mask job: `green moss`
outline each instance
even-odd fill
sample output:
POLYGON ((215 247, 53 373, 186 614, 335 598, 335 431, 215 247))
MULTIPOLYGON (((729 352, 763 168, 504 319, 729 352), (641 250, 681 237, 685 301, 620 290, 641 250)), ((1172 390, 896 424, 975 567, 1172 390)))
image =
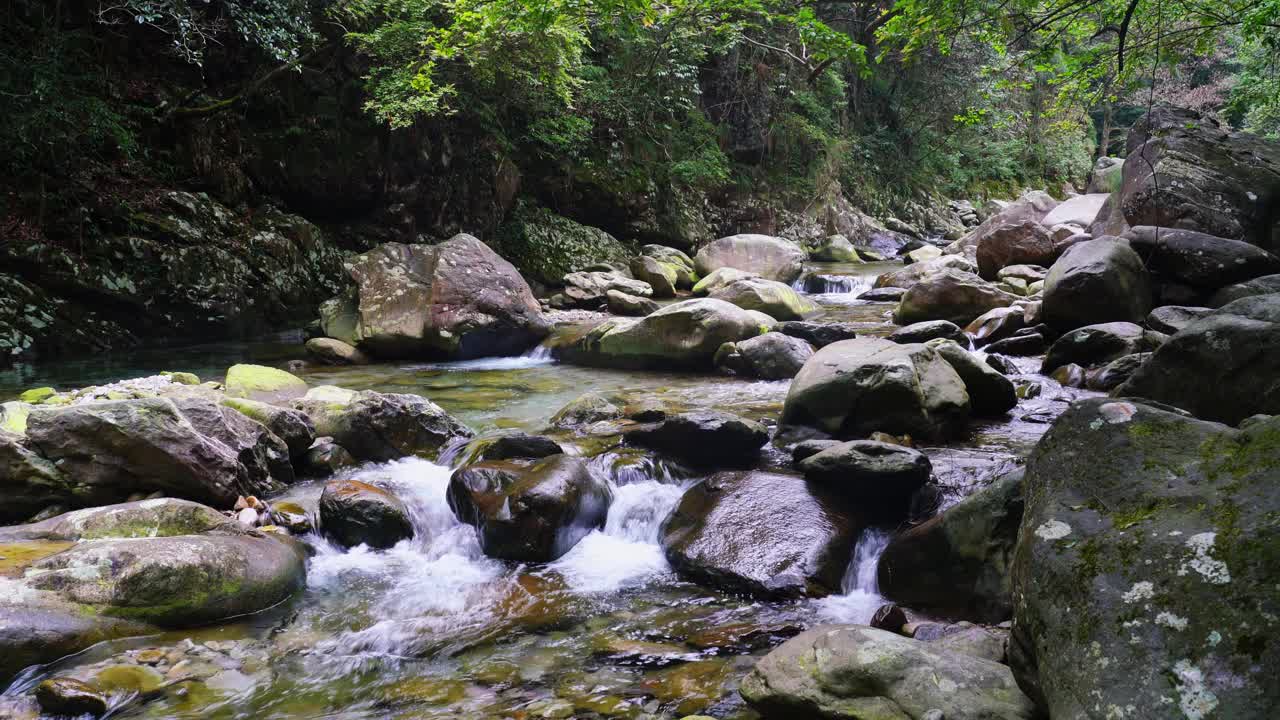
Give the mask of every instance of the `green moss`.
POLYGON ((1115 528, 1122 530, 1145 521, 1156 515, 1162 507, 1160 503, 1155 501, 1149 501, 1147 504, 1133 508, 1127 511, 1119 511, 1111 514, 1110 518, 1115 528))
POLYGON ((521 206, 510 221, 499 230, 495 249, 520 270, 523 275, 545 284, 556 285, 562 282, 564 275, 597 262, 625 263, 635 252, 603 230, 579 224, 543 208, 529 208, 521 206))
POLYGON ((27 421, 30 411, 30 407, 24 403, 16 402, 0 403, 0 430, 18 434, 24 436, 27 426, 27 421))
POLYGON ((305 381, 283 370, 266 366, 247 364, 238 364, 228 370, 225 385, 227 396, 254 399, 274 399, 304 395, 309 390, 305 381))
POLYGON ((19 401, 32 404, 38 404, 58 393, 54 388, 48 386, 29 389, 19 396, 19 401))
POLYGON ((176 372, 166 371, 159 374, 167 377, 175 383, 185 385, 199 385, 201 381, 197 375, 187 372, 176 372))

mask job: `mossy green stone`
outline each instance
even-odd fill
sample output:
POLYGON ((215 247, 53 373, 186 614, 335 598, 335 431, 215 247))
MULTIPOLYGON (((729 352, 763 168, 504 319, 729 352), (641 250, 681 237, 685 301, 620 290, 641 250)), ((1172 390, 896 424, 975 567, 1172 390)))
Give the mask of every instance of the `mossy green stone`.
POLYGON ((283 370, 266 366, 247 364, 238 364, 228 370, 225 385, 225 391, 229 397, 247 398, 252 400, 275 401, 304 396, 309 389, 305 381, 283 370))
POLYGON ((187 372, 177 372, 165 371, 160 375, 167 377, 173 382, 178 384, 195 386, 202 382, 197 375, 187 372))
POLYGON ((30 389, 22 393, 19 397, 19 401, 34 404, 38 404, 55 395, 57 392, 54 388, 46 386, 30 389))
POLYGON ((0 430, 6 431, 22 435, 26 433, 27 421, 31 407, 23 402, 12 401, 0 404, 0 430))

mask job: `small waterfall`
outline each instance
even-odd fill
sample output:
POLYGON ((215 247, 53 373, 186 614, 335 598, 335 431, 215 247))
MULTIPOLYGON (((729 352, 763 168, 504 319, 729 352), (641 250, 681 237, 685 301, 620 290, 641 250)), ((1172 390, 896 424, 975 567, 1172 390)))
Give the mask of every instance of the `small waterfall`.
POLYGON ((852 559, 846 571, 842 584, 843 594, 822 599, 817 602, 820 615, 839 622, 864 624, 870 621, 876 610, 887 601, 879 594, 877 573, 879 560, 890 540, 890 533, 882 529, 872 527, 865 530, 856 543, 852 559))
POLYGON ((543 362, 554 362, 553 352, 550 345, 546 343, 542 343, 532 348, 521 355, 521 358, 543 362))
MULTIPOLYGON (((834 296, 846 296, 851 300, 871 287, 875 277, 856 275, 834 275, 828 274, 806 273, 794 283, 793 287, 802 292, 815 295, 834 296)), ((835 299, 830 297, 826 299, 835 299)))

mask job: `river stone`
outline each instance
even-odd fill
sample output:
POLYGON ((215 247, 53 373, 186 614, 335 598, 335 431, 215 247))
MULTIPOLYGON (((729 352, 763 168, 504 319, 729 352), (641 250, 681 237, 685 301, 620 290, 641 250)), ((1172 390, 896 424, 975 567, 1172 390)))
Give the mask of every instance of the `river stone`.
POLYGON ((811 259, 820 262, 853 263, 860 263, 864 262, 848 239, 842 235, 837 234, 827 236, 818 242, 809 254, 811 259))
POLYGON ((597 392, 588 392, 571 401, 555 413, 550 420, 550 426, 554 428, 569 429, 592 424, 603 421, 615 420, 622 417, 622 408, 607 397, 597 392))
POLYGON ((1222 288, 1212 295, 1208 303, 1211 308, 1219 308, 1229 303, 1242 298, 1275 293, 1280 293, 1280 274, 1261 277, 1222 288))
POLYGON ((637 280, 649 284, 652 289, 652 296, 656 298, 674 298, 679 275, 675 268, 651 256, 639 256, 631 260, 629 267, 631 272, 637 280))
POLYGON ((695 263, 691 257, 681 250, 663 245, 650 244, 641 247, 641 255, 654 258, 675 270, 677 274, 677 288, 687 290, 691 289, 698 279, 695 263))
POLYGON ((269 495, 281 490, 295 480, 289 446, 265 426, 234 409, 205 398, 175 398, 174 402, 179 410, 202 435, 220 442, 235 453, 242 468, 240 495, 269 495))
POLYGON ((723 343, 743 340, 761 334, 761 322, 745 310, 722 300, 706 298, 676 302, 640 319, 612 319, 600 324, 571 345, 557 348, 558 357, 569 362, 601 367, 643 369, 657 368, 672 369, 699 369, 712 367, 715 353, 723 343))
POLYGON ((760 278, 740 279, 710 293, 711 298, 725 301, 747 310, 757 310, 781 321, 800 320, 821 313, 820 308, 810 300, 802 296, 788 285, 760 278))
POLYGON ((1191 418, 1142 400, 1093 398, 1077 402, 1058 418, 1033 451, 1026 466, 1026 505, 1012 567, 1015 614, 1009 659, 1020 684, 1053 718, 1092 717, 1095 707, 1171 708, 1165 715, 1212 718, 1269 719, 1280 704, 1280 642, 1280 600, 1274 585, 1280 574, 1280 499, 1277 457, 1280 417, 1262 420, 1242 430, 1191 418))
POLYGON ((827 323, 800 321, 785 321, 777 324, 773 329, 777 332, 806 341, 815 348, 821 348, 836 342, 856 338, 858 328, 855 323, 827 323))
POLYGON ((551 329, 529 287, 514 267, 474 236, 460 234, 439 245, 408 245, 388 242, 349 261, 347 268, 359 291, 357 347, 377 357, 441 358, 460 359, 521 353, 545 337, 551 329))
POLYGON ((372 391, 353 392, 328 386, 314 388, 303 398, 294 405, 312 418, 318 435, 330 437, 360 461, 385 461, 411 456, 435 458, 440 450, 455 440, 469 438, 474 432, 434 403, 418 395, 380 393, 372 391))
POLYGON ((1145 330, 1136 324, 1125 322, 1112 322, 1076 328, 1055 340, 1042 364, 1041 373, 1047 374, 1064 365, 1073 363, 1088 367, 1107 363, 1126 355, 1155 349, 1164 339, 1164 335, 1145 330))
POLYGON ((991 343, 984 348, 984 352, 991 353, 1018 356, 1031 356, 1043 354, 1047 349, 1049 344, 1043 335, 1035 332, 1027 333, 1032 328, 1024 328, 1011 336, 991 343))
POLYGON ((586 460, 565 455, 554 455, 527 466, 509 461, 484 462, 465 466, 454 472, 447 493, 449 505, 459 520, 476 527, 482 549, 489 557, 520 562, 550 562, 564 555, 586 535, 604 524, 611 499, 610 487, 592 472, 586 460))
POLYGON ((34 693, 37 702, 44 714, 60 716, 80 716, 87 715, 95 718, 104 715, 108 708, 107 697, 103 692, 85 682, 70 677, 55 677, 43 681, 36 686, 34 693))
POLYGON ((1151 309, 1152 293, 1149 277, 1140 257, 1123 241, 1113 238, 1101 238, 1073 245, 1053 264, 1045 281, 1042 313, 1045 322, 1062 332, 1084 326, 1115 321, 1141 322, 1151 309))
POLYGON ((698 273, 705 276, 724 266, 757 274, 766 279, 790 283, 799 277, 806 257, 805 251, 798 245, 782 238, 756 234, 739 234, 718 239, 701 248, 694 259, 698 273))
POLYGON ((1140 352, 1121 357, 1086 375, 1086 387, 1091 390, 1107 392, 1119 386, 1129 379, 1137 370, 1151 358, 1152 352, 1140 352))
POLYGON ((728 267, 722 267, 706 275, 693 286, 692 291, 694 295, 705 296, 734 282, 744 279, 759 278, 759 274, 728 267))
POLYGON ((1030 699, 1020 692, 1008 667, 1001 664, 865 626, 816 626, 782 644, 763 658, 743 681, 740 692, 749 705, 766 719, 819 718, 834 720, 923 720, 927 717, 943 717, 947 720, 1032 720, 1039 717, 1030 699))
POLYGON ((877 287, 859 294, 856 299, 869 302, 898 302, 906 292, 906 289, 895 287, 877 287))
POLYGON ((840 591, 842 578, 857 534, 861 528, 835 493, 796 476, 754 471, 716 473, 688 490, 663 526, 661 542, 667 558, 682 577, 732 591, 740 591, 767 598, 789 598, 826 595, 840 591))
POLYGON ((794 377, 814 353, 814 347, 805 341, 779 332, 770 332, 736 343, 726 343, 716 355, 716 366, 724 367, 744 376, 772 380, 788 379, 794 377))
POLYGON ((18 522, 28 518, 53 504, 63 502, 73 497, 79 488, 75 480, 63 475, 54 463, 40 455, 38 451, 25 436, 0 429, 0 493, 3 493, 4 502, 0 504, 0 522, 18 522))
POLYGON ((111 538, 136 538, 196 535, 216 530, 234 529, 233 521, 221 513, 205 505, 189 501, 170 498, 161 498, 71 511, 39 522, 0 528, 0 544, 31 541, 68 541, 75 542, 111 538))
POLYGON ((298 457, 303 454, 310 448, 316 437, 315 429, 309 417, 298 410, 240 398, 225 398, 222 403, 261 424, 286 443, 291 457, 298 457))
POLYGON ((564 453, 564 449, 550 437, 519 432, 515 432, 499 436, 491 440, 481 441, 482 445, 477 454, 477 460, 500 460, 520 458, 538 459, 564 453))
POLYGON ((610 312, 617 315, 642 317, 657 311, 661 306, 651 299, 630 295, 614 289, 609 289, 606 294, 607 307, 610 312))
POLYGON ((1224 238, 1193 231, 1139 226, 1131 229, 1123 235, 1142 257, 1149 271, 1164 282, 1173 281, 1205 290, 1215 290, 1224 286, 1280 272, 1280 258, 1256 246, 1243 241, 1224 238))
POLYGON ((1024 309, 1020 306, 994 308, 979 316, 965 327, 965 332, 973 337, 973 343, 977 348, 1000 340, 1009 337, 1026 326, 1024 309))
POLYGON ((74 483, 69 497, 63 498, 75 506, 100 505, 121 501, 136 492, 161 491, 168 495, 191 499, 221 507, 231 507, 248 480, 236 452, 219 441, 201 434, 171 400, 166 398, 144 398, 59 407, 37 406, 27 419, 28 446, 38 450, 41 456, 55 463, 60 474, 74 483))
POLYGON ((903 345, 876 338, 859 338, 835 343, 819 350, 803 367, 792 383, 783 409, 782 424, 814 427, 832 435, 846 438, 863 436, 876 431, 930 438, 946 436, 959 429, 969 415, 970 401, 962 379, 938 352, 924 345, 903 345))
POLYGON ((886 337, 889 341, 900 343, 924 343, 937 338, 948 339, 968 346, 968 339, 963 330, 954 323, 944 320, 930 320, 916 323, 897 329, 886 337))
POLYGON ((1093 224, 1110 195, 1109 191, 1079 195, 1065 200, 1041 219, 1041 223, 1046 227, 1052 227, 1059 224, 1065 224, 1074 225, 1081 228, 1086 228, 1093 224))
POLYGON ((625 436, 629 442, 664 452, 701 466, 750 466, 769 437, 767 429, 757 422, 719 411, 698 411, 669 416, 661 422, 629 431, 625 436))
POLYGON ((1214 310, 1210 308, 1180 306, 1164 306, 1153 309, 1146 318, 1146 326, 1154 331, 1171 335, 1181 330, 1193 322, 1211 314, 1214 310))
POLYGON ((792 460, 794 464, 798 464, 804 460, 825 450, 842 444, 842 442, 834 439, 808 439, 796 443, 792 449, 792 460))
POLYGON ((1034 220, 1028 220, 1018 223, 999 226, 983 236, 976 247, 978 274, 985 280, 996 280, 1001 269, 1013 265, 1049 265, 1054 259, 1054 243, 1047 228, 1034 220))
POLYGON ((329 337, 315 337, 306 341, 305 348, 311 357, 325 364, 341 366, 348 365, 365 365, 371 362, 370 358, 364 353, 347 342, 329 337))
POLYGON ((333 475, 341 470, 358 465, 358 461, 344 448, 332 442, 318 442, 308 449, 301 459, 301 468, 305 475, 320 477, 327 477, 333 475))
POLYGON ((385 549, 414 536, 414 529, 408 509, 403 501, 387 490, 357 480, 334 480, 326 484, 319 502, 320 528, 326 536, 345 547, 353 547, 364 544, 376 549, 385 549))
POLYGON ((935 246, 925 244, 903 255, 903 261, 908 264, 928 261, 940 258, 943 254, 941 249, 935 246))
POLYGON ((1156 350, 1149 361, 1114 392, 1118 394, 1146 397, 1185 409, 1199 417, 1234 424, 1255 414, 1280 414, 1280 346, 1280 294, 1254 296, 1235 301, 1184 328, 1156 350))
POLYGON ((970 400, 971 409, 974 415, 985 417, 1000 416, 1017 406, 1016 387, 1007 377, 952 340, 940 338, 925 343, 942 356, 963 381, 970 400))
MULTIPOLYGON (((961 255, 945 255, 934 260, 911 264, 902 269, 882 274, 875 279, 874 288, 885 290, 900 288, 904 293, 926 276, 948 269, 970 272, 976 271, 976 266, 961 255)), ((870 292, 861 294, 858 299, 880 300, 892 299, 886 295, 870 296, 870 292)))
POLYGON ((650 298, 653 294, 653 287, 645 282, 624 276, 616 271, 581 271, 566 275, 563 280, 565 287, 562 296, 567 299, 564 304, 568 307, 595 309, 607 301, 608 293, 614 291, 641 298, 650 298))
POLYGON ((224 385, 227 396, 277 403, 300 397, 306 393, 307 385, 305 381, 285 371, 272 367, 248 364, 237 364, 228 369, 224 385))
POLYGON ((900 301, 894 315, 894 322, 903 325, 932 320, 946 320, 961 326, 966 325, 984 313, 999 307, 1007 307, 1020 300, 1019 296, 1007 292, 971 273, 953 269, 946 269, 926 276, 909 288, 900 301))
POLYGON ((904 517, 913 494, 931 480, 932 465, 927 456, 917 450, 897 445, 869 440, 856 440, 838 444, 823 450, 799 462, 799 468, 808 479, 821 483, 840 495, 848 498, 859 507, 874 508, 881 513, 904 517))
MULTIPOLYGON (((1015 200, 987 209, 988 214, 981 224, 958 241, 947 247, 947 252, 962 255, 973 256, 985 236, 1003 226, 1031 222, 1039 223, 1052 210, 1058 206, 1059 202, 1043 191, 1028 191, 1015 200)), ((1004 201, 993 201, 997 203, 1004 201)))
POLYGON ((321 331, 325 336, 353 346, 358 340, 359 310, 357 296, 354 287, 347 292, 320 303, 319 308, 319 317, 321 331))
POLYGON ((877 574, 880 592, 896 602, 939 616, 988 623, 998 623, 1011 618, 1013 606, 1011 591, 1010 567, 1023 510, 1023 474, 1020 470, 1002 476, 943 512, 894 536, 880 558, 877 574))

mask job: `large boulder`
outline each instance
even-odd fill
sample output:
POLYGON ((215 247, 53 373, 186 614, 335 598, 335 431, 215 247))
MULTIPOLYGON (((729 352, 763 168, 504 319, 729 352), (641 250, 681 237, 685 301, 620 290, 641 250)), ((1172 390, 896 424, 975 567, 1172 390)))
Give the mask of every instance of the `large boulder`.
POLYGON ((746 339, 761 334, 760 322, 747 311, 725 301, 707 298, 673 303, 643 318, 610 320, 600 324, 573 343, 556 349, 557 355, 568 362, 604 367, 642 368, 699 369, 711 367, 716 352, 722 344, 746 339))
POLYGON ((698 276, 694 260, 681 250, 663 245, 650 244, 644 246, 641 250, 642 255, 656 259, 660 263, 674 271, 676 278, 676 288, 686 290, 690 290, 698 280, 698 276))
POLYGON ((802 460, 798 465, 806 478, 825 485, 841 496, 848 498, 859 507, 882 516, 887 514, 895 519, 905 517, 913 495, 931 479, 932 465, 927 456, 917 450, 899 445, 870 440, 854 440, 830 446, 802 460))
POLYGON ((964 326, 983 314, 1000 307, 1007 307, 1022 299, 971 273, 953 269, 946 269, 926 276, 910 287, 900 301, 894 315, 894 322, 904 325, 930 320, 945 320, 964 326))
POLYGON ((837 495, 798 476, 751 471, 718 473, 689 489, 663 526, 661 542, 668 559, 681 576, 718 587, 770 598, 821 596, 840 591, 842 578, 860 526, 837 495))
POLYGON ((1084 229, 1092 226, 1110 195, 1109 191, 1079 195, 1067 199, 1058 205, 1040 220, 1044 227, 1049 228, 1062 224, 1073 225, 1084 229))
POLYGON ((764 278, 789 284, 800 276, 807 253, 796 243, 777 237, 754 234, 739 234, 718 239, 701 248, 694 259, 698 273, 705 276, 722 267, 728 267, 757 274, 764 278))
POLYGON ((410 456, 435 458, 442 449, 454 441, 471 437, 472 431, 433 402, 417 395, 380 393, 372 391, 356 392, 331 386, 319 386, 310 390, 305 397, 295 401, 295 406, 313 420, 317 435, 330 437, 360 461, 385 461, 410 456))
POLYGON ((654 292, 653 287, 648 283, 625 276, 615 271, 592 270, 570 273, 563 278, 564 290, 552 298, 553 305, 560 307, 595 309, 606 302, 610 292, 617 292, 640 298, 650 298, 654 292))
POLYGON ((746 310, 757 310, 781 321, 800 320, 819 314, 821 310, 815 303, 799 294, 790 286, 782 283, 761 278, 749 278, 736 281, 712 292, 710 298, 726 301, 746 310))
POLYGON ((1211 308, 1218 308, 1236 300, 1252 296, 1276 293, 1280 293, 1280 274, 1274 274, 1227 286, 1222 288, 1212 295, 1208 303, 1211 308))
POLYGON ((482 549, 489 557, 522 562, 550 562, 565 554, 588 533, 604 524, 611 499, 610 486, 593 473, 585 459, 559 454, 542 459, 531 465, 512 461, 488 461, 465 466, 454 472, 447 493, 448 503, 459 520, 476 528, 482 549))
POLYGON ((638 281, 646 283, 652 288, 653 297, 660 298, 670 298, 675 296, 679 278, 678 267, 664 263, 653 257, 642 255, 631 260, 629 264, 630 271, 638 281))
POLYGON ((1265 419, 1242 430, 1195 419, 1138 400, 1097 398, 1077 402, 1055 422, 1030 455, 1026 470, 1026 503, 1012 569, 1015 612, 1009 659, 1020 684, 1053 718, 1094 717, 1098 708, 1143 708, 1160 716, 1247 719, 1271 718, 1280 703, 1280 686, 1274 681, 1280 668, 1280 602, 1274 586, 1280 574, 1280 499, 1276 449, 1280 418, 1265 419))
POLYGON ((722 267, 701 278, 692 288, 693 294, 697 296, 706 296, 738 280, 761 277, 756 273, 729 267, 722 267))
POLYGON ((969 397, 971 409, 974 415, 985 417, 1000 416, 1014 408, 1017 403, 1016 389, 1012 381, 960 345, 950 339, 940 338, 925 343, 942 357, 962 379, 969 397))
POLYGON ((1059 202, 1043 191, 1029 191, 1013 201, 997 205, 981 224, 968 234, 948 247, 946 252, 967 256, 972 258, 977 248, 988 234, 1003 226, 1031 222, 1040 223, 1048 213, 1058 206, 1059 202))
POLYGON ((959 429, 969 415, 970 402, 963 380, 938 352, 924 345, 903 345, 876 338, 859 338, 829 345, 815 353, 792 382, 782 413, 783 424, 813 427, 838 437, 855 438, 877 431, 931 438, 944 437, 959 429))
POLYGON ((348 479, 330 481, 324 488, 319 503, 320 530, 327 536, 346 548, 363 544, 378 549, 390 548, 402 540, 413 537, 414 531, 409 512, 403 501, 387 490, 362 482, 348 479))
POLYGON ((268 495, 279 491, 294 481, 290 449, 286 443, 263 425, 236 410, 210 399, 181 397, 174 400, 176 406, 198 432, 221 443, 235 453, 242 470, 241 495, 268 495))
POLYGON ((630 254, 628 248, 614 237, 601 229, 581 224, 546 209, 521 205, 495 234, 495 247, 527 277, 545 285, 555 285, 567 274, 601 262, 625 263, 630 254))
POLYGON ((1042 364, 1041 372, 1048 375, 1060 367, 1073 363, 1086 367, 1108 363, 1123 356, 1154 350, 1164 339, 1164 335, 1146 330, 1136 324, 1125 322, 1112 322, 1078 328, 1062 335, 1052 344, 1042 364))
POLYGON ((358 289, 356 346, 375 356, 397 358, 473 358, 482 356, 519 354, 546 336, 551 329, 528 285, 513 266, 472 235, 461 234, 436 246, 387 243, 351 260, 347 268, 358 289))
POLYGON ((904 605, 941 616, 995 624, 1012 617, 1013 601, 1011 590, 1010 568, 1023 510, 1023 472, 1016 471, 1000 477, 933 518, 900 532, 890 542, 881 556, 877 570, 879 591, 886 597, 904 605))
POLYGON ((1033 703, 1019 690, 1008 667, 992 661, 865 626, 816 626, 785 642, 762 659, 743 681, 740 691, 744 699, 767 720, 818 718, 830 720, 1033 720, 1039 716, 1033 703))
POLYGON ((1280 294, 1248 297, 1231 303, 1185 327, 1156 350, 1149 361, 1139 368, 1128 381, 1115 390, 1116 394, 1146 397, 1185 409, 1199 417, 1234 424, 1255 414, 1280 414, 1280 346, 1280 294))
POLYGON ((1163 283, 1176 282, 1204 291, 1211 291, 1229 285, 1280 272, 1280 257, 1243 241, 1218 237, 1194 231, 1141 226, 1133 228, 1123 236, 1144 260, 1148 269, 1156 280, 1163 283))
POLYGON ((226 395, 230 397, 241 398, 273 403, 285 402, 300 397, 306 393, 308 387, 306 382, 290 373, 273 367, 250 364, 237 364, 228 369, 224 384, 226 395))
POLYGON ((1061 331, 1094 324, 1116 321, 1141 323, 1151 308, 1152 292, 1149 277, 1140 257, 1126 242, 1113 238, 1101 238, 1074 244, 1053 264, 1045 281, 1042 314, 1044 321, 1061 331))
POLYGON ((795 376, 814 353, 814 346, 804 340, 777 332, 769 332, 762 335, 735 343, 728 343, 717 351, 715 361, 718 367, 725 368, 743 376, 772 380, 788 379, 795 376))
POLYGON ((122 501, 135 492, 158 492, 229 508, 240 494, 249 489, 247 472, 234 449, 200 432, 169 398, 144 398, 59 407, 35 407, 27 418, 27 445, 55 465, 60 475, 72 483, 69 496, 60 499, 74 506, 102 505, 122 501))
POLYGON ((995 280, 1000 270, 1008 266, 1023 264, 1046 266, 1053 261, 1055 252, 1053 239, 1046 227, 1035 221, 1028 220, 1020 223, 999 226, 983 236, 976 249, 976 255, 979 274, 984 279, 995 280))
POLYGON ((40 455, 24 435, 0 429, 0 490, 6 500, 0 504, 0 522, 17 522, 27 519, 50 505, 63 502, 74 496, 78 488, 75 480, 63 475, 54 463, 40 455))
POLYGON ((286 443, 291 457, 299 457, 310 448, 316 437, 315 428, 310 419, 306 414, 294 409, 251 400, 236 398, 225 398, 222 403, 261 424, 286 443))
POLYGON ((952 269, 971 273, 976 271, 976 265, 965 257, 958 255, 946 255, 937 259, 911 264, 901 269, 882 274, 877 277, 874 284, 875 289, 892 288, 901 288, 904 292, 924 278, 941 270, 952 269))
POLYGON ((1146 326, 1154 331, 1171 335, 1213 312, 1212 308, 1168 305, 1155 308, 1148 315, 1146 319, 1146 326))
POLYGON ((750 466, 769 437, 767 429, 760 423, 723 412, 707 410, 673 415, 651 425, 642 426, 628 432, 626 437, 630 442, 671 454, 698 465, 709 466, 750 466))
POLYGON ((1123 214, 1130 226, 1156 226, 1197 231, 1219 237, 1244 240, 1274 252, 1280 250, 1275 207, 1280 194, 1280 144, 1250 134, 1233 132, 1211 117, 1171 106, 1159 106, 1138 121, 1130 132, 1121 193, 1123 214))
POLYGON ((810 253, 810 258, 816 261, 823 262, 846 263, 860 263, 864 261, 850 242, 845 236, 837 234, 827 236, 817 242, 810 253))

